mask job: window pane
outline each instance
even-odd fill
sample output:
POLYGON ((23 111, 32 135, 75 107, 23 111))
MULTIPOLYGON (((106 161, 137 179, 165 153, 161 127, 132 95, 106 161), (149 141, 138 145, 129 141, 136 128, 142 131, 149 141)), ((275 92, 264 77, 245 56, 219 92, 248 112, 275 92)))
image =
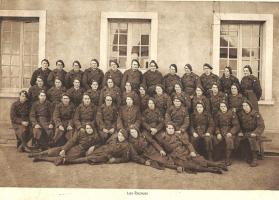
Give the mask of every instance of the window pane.
POLYGON ((249 37, 245 37, 247 38, 243 38, 242 41, 242 46, 248 48, 252 47, 251 46, 251 38, 249 37))
POLYGON ((242 48, 242 58, 245 60, 250 59, 250 49, 246 48, 242 48))
POLYGON ((2 65, 10 65, 11 63, 10 64, 11 56, 9 55, 2 55, 2 63, 1 61, 2 65))
POLYGON ((2 87, 3 88, 10 88, 10 78, 6 77, 2 77, 2 83, 1 81, 2 85, 1 83, 2 87))
POLYGON ((145 35, 149 35, 150 33, 150 28, 151 30, 150 23, 142 23, 141 26, 141 34, 145 35))
POLYGON ((230 37, 229 40, 230 41, 229 44, 230 47, 237 47, 238 45, 238 38, 236 37, 230 37))
POLYGON ((110 27, 111 33, 115 33, 118 29, 118 23, 110 23, 110 27))
POLYGON ((1 27, 3 31, 11 31, 11 21, 2 21, 1 26, 3 27, 1 27))
POLYGON ((226 36, 221 36, 220 39, 220 46, 223 47, 228 47, 228 40, 226 36))
POLYGON ((122 56, 126 56, 127 54, 127 46, 119 46, 119 55, 122 56))
POLYGON ((32 73, 32 68, 29 66, 24 66, 23 71, 23 76, 26 77, 31 77, 32 73))
POLYGON ((28 88, 30 85, 30 78, 25 78, 24 76, 23 81, 23 88, 28 88))
POLYGON ((1 37, 2 42, 6 42, 4 43, 8 42, 11 42, 11 32, 3 32, 2 35, 2 39, 1 37))
POLYGON ((257 49, 251 49, 251 55, 252 59, 260 59, 260 49, 256 48, 257 49))
MULTIPOLYGON (((227 60, 225 59, 220 59, 220 64, 219 62, 220 67, 219 65, 220 69, 219 67, 220 71, 224 71, 224 69, 227 65, 227 60)), ((220 72, 220 74, 221 74, 221 73, 220 72)))
POLYGON ((144 56, 148 57, 149 55, 149 47, 147 46, 142 46, 141 49, 141 56, 144 57, 144 56))
POLYGON ((132 48, 132 52, 131 53, 135 58, 139 57, 139 46, 133 46, 132 48))
POLYGON ((4 77, 9 77, 10 75, 10 66, 8 66, 2 65, 1 68, 1 75, 4 77))
POLYGON ((11 76, 15 77, 16 75, 18 77, 20 73, 20 67, 18 66, 11 66, 11 76))
POLYGON ((12 78, 11 79, 11 86, 9 87, 14 88, 19 88, 20 82, 20 81, 19 77, 14 77, 12 78))
POLYGON ((260 71, 259 66, 260 68, 259 61, 254 61, 250 64, 253 64, 251 66, 253 73, 256 77, 260 78, 259 73, 260 71))
POLYGON ((252 25, 242 25, 242 37, 249 37, 250 38, 251 37, 252 25))
POLYGON ((118 43, 118 34, 112 34, 111 37, 111 45, 117 45, 118 43))
POLYGON ((260 47, 260 37, 252 37, 252 42, 251 40, 252 44, 251 42, 251 47, 260 47))
POLYGON ((127 58, 125 57, 120 57, 119 60, 119 64, 120 68, 126 68, 127 64, 126 66, 127 58))
POLYGON ((141 35, 141 45, 149 45, 149 35, 141 35))
POLYGON ((119 35, 119 44, 127 44, 127 35, 119 35))
POLYGON ((236 31, 230 31, 229 34, 230 36, 237 37, 238 36, 238 32, 236 31))
POLYGON ((223 24, 221 26, 221 31, 228 31, 229 27, 229 25, 223 24))
POLYGON ((237 48, 229 48, 229 58, 237 58, 237 48))
POLYGON ((250 60, 243 60, 242 63, 242 70, 243 72, 243 67, 247 65, 251 65, 250 62, 250 60))
POLYGON ((12 56, 11 59, 11 65, 20 65, 20 57, 18 56, 12 56))
POLYGON ((13 21, 12 24, 12 32, 20 32, 21 26, 21 22, 19 22, 13 21))
POLYGON ((229 31, 237 31, 238 29, 238 25, 229 25, 229 31))
POLYGON ((11 52, 11 43, 2 43, 1 48, 2 46, 2 54, 10 54, 11 52))
POLYGON ((32 56, 32 64, 31 62, 32 66, 37 66, 38 64, 38 55, 34 56, 32 56))
POLYGON ((119 25, 120 33, 127 33, 128 31, 128 24, 126 23, 120 23, 119 25))
POLYGON ((237 70, 237 60, 229 60, 229 65, 232 69, 233 70, 237 70))
POLYGON ((260 33, 260 25, 253 25, 252 30, 252 36, 255 37, 259 37, 260 33))
POLYGON ((228 56, 228 51, 227 53, 228 49, 226 48, 220 48, 220 58, 227 58, 228 56))

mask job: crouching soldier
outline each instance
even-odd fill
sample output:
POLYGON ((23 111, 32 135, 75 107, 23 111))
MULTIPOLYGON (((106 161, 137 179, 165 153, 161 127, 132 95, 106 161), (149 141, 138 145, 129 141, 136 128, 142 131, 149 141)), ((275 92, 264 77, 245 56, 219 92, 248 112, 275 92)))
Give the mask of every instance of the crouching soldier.
POLYGON ((171 123, 166 123, 166 131, 159 133, 155 136, 157 140, 160 144, 166 151, 169 157, 171 157, 177 167, 178 172, 184 172, 182 171, 193 172, 209 172, 213 173, 222 174, 222 170, 227 171, 227 167, 223 164, 206 160, 201 156, 196 153, 192 145, 185 136, 175 134, 175 126, 171 123))
POLYGON ((258 165, 257 162, 257 154, 259 150, 259 141, 263 132, 265 128, 264 120, 258 111, 254 110, 250 101, 246 100, 242 103, 243 109, 239 114, 239 119, 241 130, 238 134, 236 138, 236 146, 237 148, 241 142, 245 145, 245 151, 249 154, 245 156, 247 156, 247 160, 251 167, 255 167, 258 165))
POLYGON ((108 95, 104 97, 105 99, 105 103, 101 106, 99 108, 97 112, 96 119, 97 126, 98 128, 99 134, 104 144, 106 142, 108 138, 112 136, 116 131, 116 127, 117 121, 118 111, 116 105, 113 105, 112 101, 113 101, 112 97, 109 95, 108 95))
POLYGON ((55 133, 53 139, 53 145, 56 146, 61 146, 65 144, 73 135, 74 131, 73 117, 74 117, 75 110, 75 106, 71 103, 69 95, 65 92, 62 96, 61 100, 62 102, 57 105, 56 105, 55 109, 53 113, 53 119, 56 129, 55 128, 55 133))
POLYGON ((30 110, 30 104, 28 100, 28 95, 26 91, 22 90, 19 94, 19 98, 17 101, 12 104, 10 112, 10 117, 13 128, 14 129, 17 141, 17 148, 19 152, 29 151, 29 149, 27 145, 27 143, 31 137, 30 128, 29 116, 30 110))
POLYGON ((35 162, 40 161, 45 161, 52 162, 56 165, 66 164, 72 160, 82 157, 84 157, 86 153, 86 151, 91 150, 100 145, 100 139, 93 125, 89 124, 85 124, 85 131, 80 131, 71 138, 64 146, 52 148, 38 153, 33 153, 29 154, 29 157, 34 157, 33 161, 35 162))
POLYGON ((39 95, 39 100, 34 103, 33 104, 30 113, 30 120, 32 124, 33 128, 33 135, 35 148, 46 148, 51 144, 53 135, 53 124, 51 116, 52 111, 51 109, 52 107, 50 102, 46 100, 46 93, 42 90, 39 95))
POLYGON ((212 118, 210 114, 204 110, 204 105, 202 102, 198 102, 195 109, 194 113, 191 116, 190 131, 191 141, 195 148, 199 153, 205 150, 205 156, 206 154, 208 160, 212 160, 213 144, 214 123, 212 118))
POLYGON ((235 135, 239 132, 240 128, 240 127, 237 115, 232 110, 228 110, 228 108, 227 103, 224 101, 219 104, 220 111, 217 114, 215 120, 215 125, 216 129, 215 131, 215 135, 213 139, 215 148, 216 147, 220 145, 218 144, 225 143, 225 162, 227 166, 231 165, 232 163, 230 157, 232 152, 234 148, 234 143, 235 135))

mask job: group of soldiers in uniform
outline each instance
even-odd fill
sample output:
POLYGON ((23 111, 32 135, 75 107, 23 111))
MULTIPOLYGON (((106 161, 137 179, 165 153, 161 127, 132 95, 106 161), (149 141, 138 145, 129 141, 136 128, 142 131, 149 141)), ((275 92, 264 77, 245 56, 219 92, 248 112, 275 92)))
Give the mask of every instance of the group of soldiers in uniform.
POLYGON ((264 130, 264 122, 259 112, 258 105, 262 92, 259 80, 252 73, 252 68, 248 65, 244 67, 244 76, 241 82, 232 74, 232 70, 228 65, 225 69, 224 73, 220 78, 212 72, 212 66, 207 63, 203 65, 204 72, 200 77, 192 72, 192 67, 189 63, 184 66, 185 74, 181 77, 177 75, 177 65, 171 64, 169 68, 169 73, 163 76, 155 60, 149 62, 149 68, 144 74, 139 70, 140 65, 137 59, 131 61, 131 68, 122 73, 117 62, 110 60, 110 69, 104 74, 100 67, 97 59, 90 60, 90 67, 83 72, 79 61, 74 61, 72 70, 67 72, 63 69, 65 63, 61 60, 57 60, 55 70, 49 70, 49 60, 45 59, 41 62, 41 67, 34 71, 30 82, 31 86, 28 91, 21 91, 18 100, 11 106, 11 121, 16 134, 18 151, 28 152, 33 161, 46 161, 53 162, 57 165, 80 163, 86 162, 91 164, 110 163, 134 162, 150 166, 159 169, 169 168, 192 173, 203 172, 222 173, 232 163, 231 158, 232 153, 240 149, 250 166, 254 167, 258 165, 257 159, 259 148, 259 141, 264 130))

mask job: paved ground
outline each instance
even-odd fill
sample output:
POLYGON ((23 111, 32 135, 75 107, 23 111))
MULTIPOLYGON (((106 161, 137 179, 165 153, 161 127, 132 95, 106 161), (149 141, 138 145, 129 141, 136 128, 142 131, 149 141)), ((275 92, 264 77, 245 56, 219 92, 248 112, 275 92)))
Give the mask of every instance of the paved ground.
POLYGON ((201 173, 196 175, 183 173, 178 175, 175 171, 168 169, 161 171, 148 167, 132 163, 113 165, 100 165, 94 166, 86 164, 82 164, 69 166, 56 166, 51 163, 44 162, 34 163, 28 158, 26 154, 21 153, 17 153, 13 147, 6 147, 0 146, 0 169, 1 171, 0 186, 19 187, 46 187, 55 188, 59 187, 74 188, 129 188, 152 189, 243 189, 254 189, 279 190, 279 173, 278 169, 279 163, 279 157, 269 157, 260 162, 260 166, 256 168, 250 168, 245 162, 235 161, 228 172, 222 175, 218 175, 207 173, 201 173))

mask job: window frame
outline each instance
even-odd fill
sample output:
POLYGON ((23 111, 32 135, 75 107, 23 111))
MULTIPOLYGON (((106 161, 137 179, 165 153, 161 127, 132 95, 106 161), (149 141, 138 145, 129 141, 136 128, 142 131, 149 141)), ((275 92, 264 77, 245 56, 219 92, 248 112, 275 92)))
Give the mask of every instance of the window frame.
POLYGON ((214 68, 213 71, 214 73, 219 74, 220 38, 220 29, 221 21, 258 21, 263 22, 263 34, 262 39, 263 37, 262 54, 262 73, 263 81, 261 84, 264 91, 264 100, 259 101, 259 104, 266 105, 273 105, 274 101, 272 97, 272 64, 273 42, 273 14, 250 14, 228 13, 214 13, 213 26, 213 42, 212 59, 214 68))
MULTIPOLYGON (((46 43, 45 45, 46 37, 46 10, 0 10, 0 18, 3 17, 15 17, 20 19, 21 18, 38 18, 39 20, 39 40, 38 59, 38 66, 40 66, 40 61, 45 58, 45 49, 46 43)), ((18 96, 18 92, 23 89, 27 90, 29 88, 21 88, 13 90, 7 89, 1 89, 0 87, 0 97, 16 97, 18 96)))
MULTIPOLYGON (((141 19, 150 20, 151 22, 150 44, 150 60, 157 60, 157 49, 158 27, 158 14, 155 12, 102 12, 101 15, 100 39, 100 68, 105 71, 109 70, 108 69, 108 57, 109 29, 109 20, 114 19, 141 19)), ((120 69, 123 73, 126 69, 120 69)), ((139 69, 144 73, 145 69, 139 69)), ((132 61, 128 60, 127 60, 128 63, 132 61)))

